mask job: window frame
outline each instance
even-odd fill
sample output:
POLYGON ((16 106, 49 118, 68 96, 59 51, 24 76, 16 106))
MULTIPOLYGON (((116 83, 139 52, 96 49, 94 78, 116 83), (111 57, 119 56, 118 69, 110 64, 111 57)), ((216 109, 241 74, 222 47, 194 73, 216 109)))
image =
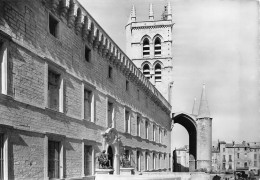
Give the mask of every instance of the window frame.
POLYGON ((131 134, 131 109, 127 107, 125 107, 124 114, 124 120, 125 118, 124 122, 125 126, 124 125, 125 129, 125 133, 131 134), (127 116, 128 113, 128 118, 127 116))
POLYGON ((90 47, 85 44, 84 49, 84 58, 85 62, 86 62, 90 63, 92 59, 92 52, 90 47))
POLYGON ((56 179, 54 178, 49 178, 49 170, 48 172, 49 164, 49 141, 52 141, 59 142, 59 175, 59 179, 63 179, 64 177, 64 165, 65 161, 64 150, 64 143, 66 136, 61 135, 57 134, 50 133, 46 133, 44 139, 44 152, 45 156, 44 157, 44 175, 45 179, 56 179))
POLYGON ((136 130, 137 134, 136 132, 137 136, 139 136, 140 138, 141 134, 141 115, 137 114, 137 119, 136 117, 137 123, 136 122, 137 126, 137 132, 136 130))
POLYGON ((162 55, 162 41, 160 37, 156 37, 154 41, 154 56, 157 57, 161 57, 162 55), (159 40, 159 43, 156 44, 156 41, 159 40), (158 52, 160 53, 157 53, 158 52))
POLYGON ((0 47, 0 90, 1 94, 8 95, 8 64, 9 48, 9 42, 2 39, 0 39, 1 46, 0 47))
POLYGON ((59 39, 60 33, 60 20, 54 15, 50 12, 48 14, 48 33, 55 38, 59 39), (49 31, 51 31, 50 28, 51 28, 50 25, 50 18, 52 18, 55 22, 56 20, 57 25, 56 23, 55 32, 55 34, 53 34, 49 31))
POLYGON ((84 120, 95 123, 95 95, 96 87, 86 81, 83 80, 82 83, 82 105, 81 116, 82 120, 84 120), (85 114, 85 91, 87 91, 91 92, 90 99, 91 103, 90 101, 90 119, 86 119, 85 114))
POLYGON ((113 80, 113 68, 110 64, 108 67, 108 79, 113 80))
POLYGON ((48 64, 47 71, 47 84, 46 82, 47 86, 47 98, 46 107, 47 109, 51 109, 51 110, 59 112, 64 113, 64 73, 60 70, 53 66, 48 64), (50 94, 49 89, 49 72, 52 72, 58 75, 59 75, 59 85, 58 90, 59 94, 58 109, 54 109, 50 107, 49 97, 50 98, 49 92, 50 94))
POLYGON ((143 58, 150 57, 151 53, 150 50, 151 52, 150 41, 146 36, 142 42, 142 56, 143 58))

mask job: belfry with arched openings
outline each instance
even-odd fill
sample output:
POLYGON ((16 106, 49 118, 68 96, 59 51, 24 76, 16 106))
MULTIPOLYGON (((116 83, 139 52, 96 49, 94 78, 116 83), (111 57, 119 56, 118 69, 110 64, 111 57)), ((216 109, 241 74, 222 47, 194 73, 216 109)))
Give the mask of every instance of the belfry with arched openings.
POLYGON ((170 5, 166 6, 166 10, 162 20, 154 20, 153 8, 150 4, 149 17, 149 21, 137 21, 135 7, 133 7, 128 23, 126 26, 126 51, 127 55, 131 58, 138 68, 142 71, 145 76, 162 94, 169 102, 171 96, 172 72, 173 65, 172 50, 172 29, 174 24, 172 21, 172 17, 170 5))
MULTIPOLYGON (((138 21, 136 13, 135 7, 133 6, 126 28, 126 53, 144 75, 160 92, 171 105, 172 93, 174 64, 173 53, 173 33, 174 23, 172 19, 172 8, 169 2, 165 7, 161 17, 155 18, 152 4, 150 4, 149 13, 149 20, 142 20, 138 21)), ((177 113, 173 113, 173 124, 178 123, 185 127, 189 134, 190 156, 190 171, 194 171, 196 169, 207 169, 207 171, 211 171, 211 161, 212 127, 212 119, 209 113, 209 109, 207 103, 205 91, 205 85, 203 88, 200 105, 200 109, 198 115, 191 114, 183 112, 177 113)))

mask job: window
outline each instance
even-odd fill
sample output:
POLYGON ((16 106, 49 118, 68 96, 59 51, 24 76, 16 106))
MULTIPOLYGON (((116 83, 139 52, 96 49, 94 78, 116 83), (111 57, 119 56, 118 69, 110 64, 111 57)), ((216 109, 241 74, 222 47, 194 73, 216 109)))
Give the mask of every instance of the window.
POLYGON ((155 40, 154 51, 154 55, 157 56, 161 56, 161 41, 159 37, 158 36, 155 40))
POLYGON ((223 157, 223 161, 226 161, 225 156, 224 154, 223 157))
POLYGON ((229 166, 229 170, 232 169, 232 165, 230 163, 229 166))
POLYGON ((154 124, 153 127, 153 141, 156 141, 156 128, 154 124))
POLYGON ((57 38, 58 36, 58 26, 59 22, 55 17, 50 14, 49 15, 49 33, 55 37, 57 38))
POLYGON ((4 135, 2 134, 0 134, 0 179, 3 180, 4 178, 4 135))
POLYGON ((241 154, 237 153, 237 157, 239 160, 240 155, 241 154))
POLYGON ((108 68, 108 78, 111 79, 112 79, 113 75, 113 69, 110 65, 108 68))
POLYGON ((232 162, 232 155, 229 155, 229 161, 232 162))
POLYGON ((90 62, 91 58, 91 52, 90 47, 89 49, 86 45, 85 48, 85 60, 88 62, 90 62))
POLYGON ((127 149, 125 149, 124 153, 126 158, 130 161, 131 157, 130 159, 130 151, 127 149))
POLYGON ((136 152, 137 160, 136 169, 137 171, 141 171, 141 168, 140 163, 141 165, 140 151, 138 151, 136 152))
POLYGON ((149 131, 148 130, 148 125, 149 127, 148 122, 149 121, 145 121, 145 139, 148 139, 149 131))
POLYGON ((48 108, 58 111, 63 112, 63 87, 62 82, 61 75, 55 72, 56 71, 49 70, 48 73, 48 108))
POLYGON ((130 112, 127 110, 125 110, 125 132, 130 134, 130 112))
POLYGON ((143 57, 149 57, 150 53, 150 44, 148 39, 146 37, 143 42, 143 57))
POLYGON ((84 119, 91 121, 91 108, 92 96, 92 92, 86 89, 84 91, 84 119))
POLYGON ((113 107, 113 103, 109 102, 108 103, 107 107, 108 105, 107 110, 108 110, 107 125, 108 128, 114 127, 113 122, 113 116, 114 112, 112 111, 114 111, 113 107))
POLYGON ((223 152, 225 152, 225 148, 223 148, 223 152))
POLYGON ((222 168, 224 170, 227 168, 225 167, 226 165, 226 163, 223 163, 222 168))
POLYGON ((257 167, 257 161, 254 161, 254 166, 257 167))
POLYGON ((159 143, 163 142, 162 141, 161 132, 161 128, 159 128, 159 143))
POLYGON ((4 43, 0 41, 0 89, 1 93, 7 95, 8 81, 7 82, 8 78, 7 67, 8 51, 7 46, 6 44, 8 43, 4 43))
POLYGON ((155 82, 161 82, 161 66, 158 62, 155 67, 155 82))
POLYGON ((150 74, 150 68, 148 64, 145 64, 143 67, 143 72, 144 76, 148 79, 150 79, 151 75, 150 74))
POLYGON ((48 144, 48 176, 50 179, 53 178, 59 178, 60 162, 60 143, 55 141, 49 141, 48 144))
POLYGON ((257 154, 254 154, 254 159, 257 159, 257 154))
POLYGON ((148 158, 148 152, 145 152, 145 170, 148 170, 149 161, 148 158))
POLYGON ((245 162, 244 165, 244 167, 247 167, 247 162, 245 162))
POLYGON ((126 84, 125 89, 127 91, 129 91, 129 82, 130 81, 126 80, 126 82, 125 86, 126 84))
POLYGON ((84 145, 84 172, 85 176, 90 175, 92 175, 92 146, 86 145, 84 145))
POLYGON ((153 168, 155 171, 156 167, 156 157, 154 152, 153 154, 153 168))
POLYGON ((140 118, 141 117, 137 116, 137 136, 140 136, 140 118))

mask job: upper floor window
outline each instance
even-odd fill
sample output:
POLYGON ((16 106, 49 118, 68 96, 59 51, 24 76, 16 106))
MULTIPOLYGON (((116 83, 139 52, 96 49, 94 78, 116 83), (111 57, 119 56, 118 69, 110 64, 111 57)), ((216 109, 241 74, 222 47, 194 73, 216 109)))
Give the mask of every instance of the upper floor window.
POLYGON ((156 167, 156 160, 155 153, 153 153, 153 168, 155 171, 156 167))
POLYGON ((150 68, 148 64, 145 64, 143 67, 143 72, 144 76, 148 79, 150 79, 150 75, 151 77, 150 72, 150 68))
POLYGON ((130 81, 126 80, 126 85, 125 83, 126 86, 125 87, 126 91, 129 91, 129 82, 130 81))
POLYGON ((114 107, 113 109, 113 103, 109 102, 108 103, 107 107, 108 106, 107 108, 108 112, 108 116, 107 127, 111 128, 111 127, 115 126, 113 124, 113 117, 114 109, 113 111, 114 107))
POLYGON ((55 37, 57 38, 58 36, 58 32, 59 28, 58 24, 59 26, 59 22, 53 15, 49 14, 49 33, 55 37))
POLYGON ((154 55, 157 56, 161 56, 161 41, 159 37, 158 36, 155 40, 154 51, 154 55))
POLYGON ((162 74, 161 70, 161 66, 158 62, 155 66, 155 82, 161 82, 161 74, 162 74))
POLYGON ((88 62, 90 62, 91 58, 91 52, 90 47, 89 49, 86 45, 85 47, 85 55, 84 53, 85 57, 85 60, 88 62))
POLYGON ((86 89, 84 89, 84 119, 85 119, 90 121, 91 119, 91 108, 92 96, 92 92, 86 89))
POLYGON ((48 72, 48 107, 51 109, 62 112, 62 92, 61 92, 63 88, 61 84, 61 74, 58 73, 54 71, 50 70, 48 72))
POLYGON ((7 67, 8 51, 6 43, 4 43, 0 41, 0 92, 3 94, 7 95, 8 82, 8 78, 7 75, 8 77, 7 69, 8 69, 7 67))
POLYGON ((110 65, 108 68, 108 78, 111 79, 112 79, 113 75, 113 69, 110 65))
POLYGON ((125 110, 125 131, 126 133, 130 133, 130 112, 127 110, 125 110))
POLYGON ((137 116, 137 136, 140 136, 140 118, 141 117, 137 116))
POLYGON ((153 127, 153 141, 156 141, 156 128, 154 124, 153 127))
POLYGON ((148 121, 145 121, 145 139, 148 139, 149 135, 148 137, 149 133, 148 128, 149 126, 148 121))
POLYGON ((159 128, 159 143, 163 142, 162 141, 161 134, 161 128, 159 128))
POLYGON ((143 42, 143 56, 146 57, 150 56, 150 44, 148 39, 146 37, 143 42))

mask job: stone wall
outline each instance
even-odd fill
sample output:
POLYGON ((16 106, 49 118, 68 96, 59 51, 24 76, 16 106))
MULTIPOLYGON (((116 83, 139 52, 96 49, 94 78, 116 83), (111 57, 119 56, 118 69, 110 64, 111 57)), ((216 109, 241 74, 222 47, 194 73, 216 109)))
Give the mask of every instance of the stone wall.
MULTIPOLYGON (((73 1, 39 0, 34 1, 18 0, 0 2, 1 21, 0 26, 0 42, 8 43, 8 65, 7 69, 8 79, 8 94, 0 94, 0 126, 8 137, 8 171, 9 179, 47 179, 48 170, 47 141, 52 140, 61 142, 63 155, 61 173, 64 178, 80 177, 84 175, 83 170, 82 145, 89 145, 93 146, 95 156, 103 149, 101 133, 107 128, 107 101, 114 101, 114 117, 115 127, 119 132, 122 147, 129 147, 132 153, 132 166, 136 161, 135 152, 137 147, 142 152, 152 152, 166 154, 165 168, 169 169, 170 137, 171 124, 170 113, 171 106, 156 89, 145 78, 129 59, 110 38, 97 23, 77 1, 73 1), (48 69, 52 69, 62 75, 62 107, 59 112, 48 108, 48 69), (83 110, 82 106, 84 97, 82 89, 89 86, 94 95, 94 104, 93 121, 88 121, 82 118, 83 110), (167 132, 162 137, 162 143, 158 143, 158 132, 156 142, 152 141, 152 124, 167 132), (53 36, 49 31, 49 16, 53 17, 58 21, 57 36, 53 36), (125 111, 126 107, 130 111, 131 133, 125 133, 125 111), (144 119, 149 119, 149 140, 144 139, 144 119), (136 118, 138 113, 141 118, 141 137, 137 136, 136 118), (88 63, 85 59, 85 45, 91 50, 91 58, 88 63), (108 66, 113 68, 112 78, 108 78, 108 66), (126 79, 129 81, 129 91, 125 90, 126 79), (139 100, 137 93, 139 88, 139 100)), ((93 158, 93 163, 97 160, 93 158)))

